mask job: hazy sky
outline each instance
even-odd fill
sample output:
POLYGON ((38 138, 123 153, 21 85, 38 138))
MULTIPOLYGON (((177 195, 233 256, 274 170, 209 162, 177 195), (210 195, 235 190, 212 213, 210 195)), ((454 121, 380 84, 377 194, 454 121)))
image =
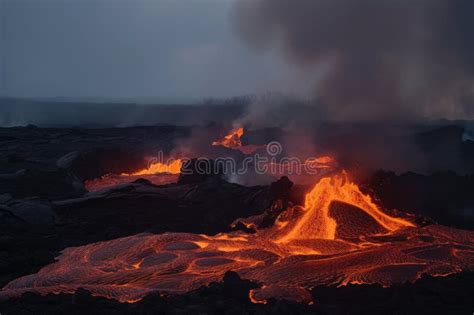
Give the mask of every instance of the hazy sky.
POLYGON ((247 46, 235 32, 231 16, 233 0, 0 0, 1 29, 0 50, 2 66, 0 95, 27 97, 102 97, 125 98, 175 98, 179 99, 213 97, 225 97, 272 90, 279 86, 292 87, 286 82, 288 73, 271 53, 258 53, 247 46))

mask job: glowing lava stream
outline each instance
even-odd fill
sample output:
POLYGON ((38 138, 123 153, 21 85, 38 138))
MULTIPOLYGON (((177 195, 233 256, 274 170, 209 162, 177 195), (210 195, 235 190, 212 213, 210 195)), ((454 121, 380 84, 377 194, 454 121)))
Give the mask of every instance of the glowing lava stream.
POLYGON ((362 194, 358 186, 348 180, 347 175, 344 171, 342 176, 338 176, 331 178, 324 178, 315 186, 311 192, 306 195, 305 201, 304 214, 292 228, 288 232, 277 239, 276 243, 282 243, 297 239, 325 239, 332 240, 336 239, 336 229, 337 223, 329 214, 329 209, 332 203, 337 201, 349 204, 362 209, 388 231, 392 232, 404 227, 414 227, 415 225, 407 220, 391 217, 382 212, 372 201, 370 196, 362 194))
MULTIPOLYGON (((186 233, 142 234, 65 249, 56 262, 45 267, 35 274, 19 278, 6 285, 0 292, 0 297, 16 296, 25 292, 50 293, 71 293, 80 288, 88 290, 94 295, 115 299, 124 302, 135 302, 152 292, 184 293, 221 279, 226 271, 233 270, 243 277, 263 285, 249 292, 250 299, 256 303, 263 303, 270 298, 283 298, 311 304, 312 298, 308 289, 317 285, 379 284, 384 286, 418 280, 422 275, 443 276, 474 268, 474 232, 458 230, 438 225, 419 227, 407 219, 393 217, 385 214, 344 173, 320 180, 306 197, 305 206, 290 207, 279 215, 273 226, 248 234, 238 231, 211 236, 186 233)), ((241 220, 256 227, 259 216, 241 220)))
POLYGON ((173 160, 168 163, 161 163, 159 162, 153 163, 146 169, 141 170, 131 174, 123 173, 120 175, 125 176, 132 176, 149 175, 165 173, 172 174, 180 174, 181 170, 182 160, 178 159, 174 160, 173 160))
POLYGON ((240 127, 232 130, 223 138, 212 142, 212 146, 223 146, 232 149, 241 151, 243 154, 247 155, 251 154, 260 148, 265 147, 262 145, 253 145, 255 144, 243 145, 241 139, 244 134, 244 128, 240 127))
POLYGON ((148 168, 133 173, 111 174, 107 174, 98 178, 86 181, 85 184, 86 189, 91 192, 97 191, 105 188, 131 182, 136 179, 143 178, 148 180, 156 185, 163 185, 177 182, 181 169, 182 162, 181 158, 176 160, 170 160, 169 163, 163 163, 157 162, 150 164, 148 168))
POLYGON ((231 130, 229 134, 225 136, 224 137, 223 139, 214 141, 212 144, 214 146, 224 146, 230 148, 234 148, 241 147, 242 143, 240 138, 242 137, 244 133, 244 129, 242 127, 231 130))

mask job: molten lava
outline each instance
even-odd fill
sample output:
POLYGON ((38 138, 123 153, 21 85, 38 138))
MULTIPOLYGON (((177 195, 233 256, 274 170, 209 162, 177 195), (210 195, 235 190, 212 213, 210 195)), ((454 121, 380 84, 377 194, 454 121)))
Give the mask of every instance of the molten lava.
MULTIPOLYGON (((385 213, 344 174, 321 179, 307 195, 304 206, 294 206, 281 213, 272 227, 257 230, 253 235, 240 232, 223 233, 212 236, 185 233, 143 234, 66 249, 62 253, 57 262, 45 267, 35 274, 19 278, 6 285, 1 292, 0 296, 14 296, 30 291, 43 294, 64 292, 71 293, 81 287, 97 295, 128 302, 138 301, 150 292, 184 293, 215 281, 220 281, 226 271, 233 270, 243 278, 261 283, 261 287, 249 292, 249 298, 256 303, 264 303, 269 298, 284 298, 307 303, 312 303, 308 289, 317 285, 378 284, 385 286, 419 279, 422 275, 443 276, 474 268, 474 233, 436 225, 418 227, 408 218, 394 217, 385 213)), ((257 218, 248 218, 241 221, 251 225, 257 218)))
POLYGON ((169 162, 170 163, 165 163, 157 162, 150 164, 148 168, 146 169, 141 170, 131 174, 122 173, 121 175, 126 176, 136 176, 167 173, 170 174, 180 174, 180 173, 182 162, 180 159, 176 159, 169 162))
POLYGON ((343 175, 330 178, 327 177, 320 180, 311 192, 306 195, 305 202, 301 217, 296 221, 291 222, 291 228, 285 233, 281 233, 275 241, 279 243, 289 242, 293 240, 302 239, 319 239, 336 240, 337 223, 335 218, 331 217, 330 210, 333 202, 342 202, 364 210, 365 214, 370 216, 382 228, 388 232, 393 232, 404 227, 414 227, 415 225, 407 220, 391 217, 382 212, 372 201, 370 196, 362 194, 358 186, 348 180, 347 176, 344 172, 343 175))
POLYGON ((247 155, 248 155, 254 152, 258 149, 264 146, 260 145, 252 145, 254 144, 244 145, 242 143, 241 138, 244 134, 244 130, 241 126, 240 128, 236 128, 230 131, 231 132, 222 138, 222 139, 211 142, 213 146, 223 146, 231 149, 238 150, 247 155))
POLYGON ((228 148, 232 148, 241 147, 242 143, 240 138, 242 137, 244 133, 244 129, 242 127, 231 130, 230 133, 226 135, 223 139, 214 141, 212 144, 214 146, 223 146, 228 148))
POLYGON ((123 173, 119 175, 115 174, 107 174, 99 178, 91 180, 86 180, 85 185, 86 189, 91 192, 100 190, 109 187, 131 182, 140 178, 143 178, 148 180, 155 185, 161 185, 175 183, 178 179, 182 163, 182 160, 178 159, 176 160, 172 160, 168 163, 164 163, 156 162, 151 164, 148 168, 132 173, 123 173))

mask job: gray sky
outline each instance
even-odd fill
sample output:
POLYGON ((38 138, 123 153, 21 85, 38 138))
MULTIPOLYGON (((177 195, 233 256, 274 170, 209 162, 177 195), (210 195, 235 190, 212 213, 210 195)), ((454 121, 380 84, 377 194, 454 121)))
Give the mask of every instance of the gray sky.
POLYGON ((400 0, 392 1, 358 0, 359 6, 352 5, 355 0, 77 0, 0 0, 0 96, 34 97, 98 98, 158 102, 180 102, 211 97, 228 97, 274 91, 321 100, 331 114, 344 119, 359 117, 405 117, 409 116, 464 118, 474 116, 474 47, 472 38, 474 34, 474 0, 400 0))
POLYGON ((0 95, 20 97, 89 97, 182 99, 212 97, 224 97, 263 92, 276 89, 280 86, 291 87, 286 81, 289 73, 271 52, 259 53, 247 46, 235 32, 230 15, 234 0, 1 0, 1 33, 0 44, 2 71, 0 95))

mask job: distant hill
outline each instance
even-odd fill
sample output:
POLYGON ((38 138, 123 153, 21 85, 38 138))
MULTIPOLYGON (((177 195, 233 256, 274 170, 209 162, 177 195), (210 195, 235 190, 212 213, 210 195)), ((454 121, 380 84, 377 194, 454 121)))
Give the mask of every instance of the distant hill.
POLYGON ((40 100, 5 98, 0 98, 0 127, 23 126, 30 124, 41 126, 83 126, 90 127, 148 125, 164 124, 183 125, 205 124, 213 122, 229 123, 243 114, 245 106, 228 104, 174 105, 161 105, 125 103, 72 102, 55 100, 40 100))

